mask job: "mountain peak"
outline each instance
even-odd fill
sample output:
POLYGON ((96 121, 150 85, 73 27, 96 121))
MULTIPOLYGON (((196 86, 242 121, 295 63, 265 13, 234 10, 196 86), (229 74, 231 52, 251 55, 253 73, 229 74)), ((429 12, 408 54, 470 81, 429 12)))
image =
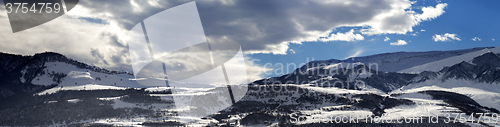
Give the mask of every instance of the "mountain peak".
POLYGON ((67 57, 59 53, 53 52, 45 52, 41 53, 38 53, 32 56, 31 58, 40 59, 43 61, 53 61, 55 60, 60 61, 64 61, 68 59, 67 57))
POLYGON ((56 52, 44 52, 42 53, 37 53, 33 56, 65 56, 61 54, 56 52))
POLYGON ((491 65, 495 67, 500 67, 500 59, 497 55, 492 52, 487 52, 483 54, 482 54, 479 56, 475 57, 472 61, 472 63, 476 64, 477 65, 491 65))

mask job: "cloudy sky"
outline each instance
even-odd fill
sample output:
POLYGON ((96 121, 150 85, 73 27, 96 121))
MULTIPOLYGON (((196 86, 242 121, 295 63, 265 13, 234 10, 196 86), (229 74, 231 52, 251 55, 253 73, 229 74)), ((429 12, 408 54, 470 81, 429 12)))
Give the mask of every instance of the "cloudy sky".
MULTIPOLYGON (((252 71, 263 70, 252 73, 253 78, 267 77, 276 73, 268 75, 262 73, 275 67, 270 66, 264 67, 265 63, 294 63, 298 64, 312 60, 339 59, 346 59, 350 57, 363 56, 389 52, 410 51, 451 50, 480 47, 498 46, 496 39, 500 39, 497 30, 499 30, 500 9, 496 7, 500 2, 495 0, 476 1, 432 0, 415 1, 403 0, 266 0, 259 1, 252 0, 205 0, 196 2, 205 35, 209 39, 229 38, 240 43, 246 59, 252 62, 247 62, 247 69, 252 71)), ((175 1, 149 0, 86 0, 80 2, 71 10, 61 17, 36 27, 16 33, 12 32, 6 10, 4 6, 0 6, 0 52, 28 55, 46 51, 58 52, 74 59, 101 67, 131 71, 131 61, 126 40, 128 32, 141 21, 154 14, 176 6, 191 2, 184 0, 175 1)))

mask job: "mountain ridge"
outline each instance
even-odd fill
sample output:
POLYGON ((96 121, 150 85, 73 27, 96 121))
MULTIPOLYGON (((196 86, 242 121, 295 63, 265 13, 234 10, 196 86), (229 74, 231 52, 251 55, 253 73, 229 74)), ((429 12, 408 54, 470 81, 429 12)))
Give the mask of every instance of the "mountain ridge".
POLYGON ((91 70, 92 71, 109 74, 126 74, 131 75, 131 73, 120 71, 112 71, 94 66, 89 65, 69 58, 61 54, 54 52, 48 52, 38 53, 31 56, 25 56, 21 55, 4 53, 0 52, 0 76, 2 77, 0 80, 0 99, 18 94, 34 93, 38 92, 42 90, 48 89, 56 86, 57 84, 50 85, 46 86, 38 85, 31 83, 37 76, 48 74, 55 82, 60 83, 62 78, 66 77, 67 74, 46 72, 43 70, 46 68, 45 64, 49 62, 63 62, 68 64, 73 65, 78 68, 91 70))
POLYGON ((464 54, 481 50, 494 48, 496 47, 474 47, 476 48, 460 49, 456 50, 438 51, 431 51, 411 52, 407 52, 403 51, 397 52, 383 53, 377 54, 358 57, 352 57, 342 60, 335 59, 323 60, 313 61, 315 62, 326 61, 339 63, 340 62, 345 62, 352 63, 359 62, 367 64, 372 63, 376 63, 382 66, 379 71, 397 72, 408 67, 411 67, 447 58, 464 54), (384 63, 396 62, 394 60, 400 61, 406 59, 417 58, 418 60, 414 60, 410 62, 402 63, 408 66, 397 66, 385 65, 389 67, 384 67, 384 63), (396 59, 391 59, 391 57, 396 57, 398 56, 402 56, 402 58, 396 59), (426 56, 427 58, 437 58, 434 59, 425 60, 426 56), (425 59, 418 59, 418 58, 423 58, 425 59))
MULTIPOLYGON (((469 63, 465 61, 449 66, 445 66, 437 71, 425 71, 418 73, 406 73, 385 71, 379 70, 378 66, 373 67, 371 63, 367 64, 360 61, 355 61, 355 62, 344 60, 342 61, 333 59, 325 60, 312 61, 296 69, 291 73, 276 77, 272 77, 255 81, 249 84, 274 84, 278 83, 305 84, 315 84, 317 87, 320 79, 322 83, 328 83, 329 86, 340 87, 351 84, 355 84, 360 81, 367 85, 387 93, 413 83, 425 82, 427 80, 435 79, 439 77, 442 82, 452 78, 459 79, 473 80, 478 82, 493 83, 500 83, 500 61, 500 57, 492 52, 487 52, 474 57, 469 63)), ((471 48, 473 49, 455 50, 450 51, 468 54, 469 53, 475 53, 475 51, 489 49, 487 48, 471 48)), ((348 89, 361 89, 356 85, 345 87, 348 89)), ((446 51, 434 51, 430 53, 446 54, 446 51)), ((384 54, 377 54, 376 57, 385 57, 384 54)), ((456 56, 451 56, 446 58, 455 57, 460 57, 460 55, 456 56)), ((407 58, 407 56, 402 56, 402 58, 407 58)), ((418 52, 422 54, 427 52, 418 52)))

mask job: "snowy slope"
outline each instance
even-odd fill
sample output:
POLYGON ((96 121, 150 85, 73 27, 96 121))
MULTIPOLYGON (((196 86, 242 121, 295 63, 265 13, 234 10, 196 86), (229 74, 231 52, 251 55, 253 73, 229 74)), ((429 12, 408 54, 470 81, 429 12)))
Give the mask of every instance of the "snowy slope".
MULTIPOLYGON (((390 94, 404 94, 398 98, 409 99, 416 102, 422 103, 421 104, 414 108, 409 107, 403 108, 403 111, 399 111, 392 109, 387 111, 389 115, 394 115, 394 113, 407 114, 405 115, 411 114, 415 115, 420 114, 435 115, 437 114, 442 115, 443 113, 456 112, 462 112, 457 109, 443 106, 438 104, 443 104, 443 101, 434 100, 430 97, 422 96, 414 96, 420 92, 432 90, 437 91, 444 91, 456 93, 467 96, 476 102, 481 105, 489 108, 500 109, 500 84, 496 83, 479 83, 475 81, 466 80, 460 79, 450 79, 445 82, 435 79, 419 83, 411 84, 400 89, 392 91, 390 94)), ((486 123, 492 126, 496 126, 500 125, 500 122, 496 121, 492 121, 495 123, 486 123)), ((473 126, 481 126, 476 124, 470 124, 473 126)), ((478 120, 475 117, 474 120, 478 120)), ((468 114, 466 117, 469 118, 468 114)))
MULTIPOLYGON (((328 60, 334 63, 343 62, 352 63, 357 62, 361 62, 367 65, 374 64, 378 64, 378 71, 391 72, 398 72, 412 67, 417 66, 436 61, 442 60, 448 58, 482 50, 487 47, 483 47, 481 48, 475 48, 459 50, 443 51, 438 51, 416 52, 401 52, 389 53, 379 54, 361 57, 357 57, 349 58, 345 60, 337 61, 339 60, 328 60)), ((487 48, 493 48, 492 46, 487 48)))
POLYGON ((499 65, 493 61, 497 60, 492 53, 496 54, 500 52, 500 47, 487 49, 479 51, 473 52, 458 56, 452 57, 437 61, 399 71, 403 73, 419 73, 425 71, 441 72, 434 78, 423 82, 413 83, 400 89, 392 91, 393 94, 402 93, 411 93, 429 90, 434 90, 447 91, 462 94, 468 96, 480 104, 491 108, 500 109, 500 83, 492 80, 485 80, 482 76, 488 75, 494 79, 498 76, 496 73, 491 73, 498 71, 498 68, 485 69, 485 67, 494 67, 499 65), (464 65, 469 65, 478 69, 466 69, 464 65), (482 63, 474 63, 474 60, 478 60, 485 61, 482 63), (468 74, 471 78, 466 78, 468 74), (450 71, 449 69, 455 69, 450 71))
POLYGON ((462 94, 470 97, 480 104, 491 108, 500 109, 500 84, 480 83, 474 81, 464 80, 450 79, 445 82, 435 79, 437 80, 429 80, 425 82, 411 84, 400 89, 392 91, 391 94, 410 93, 414 93, 422 91, 430 90, 434 90, 447 91, 462 94))
POLYGON ((126 89, 122 87, 109 86, 101 85, 89 84, 85 84, 87 85, 69 86, 63 87, 65 86, 56 87, 42 91, 42 92, 36 94, 36 95, 40 95, 51 94, 55 93, 59 91, 76 90, 107 90, 111 89, 116 90, 122 90, 126 89))
POLYGON ((495 47, 497 48, 491 48, 485 49, 478 51, 472 52, 465 54, 457 56, 451 57, 437 61, 432 62, 417 66, 406 69, 397 72, 406 73, 419 73, 425 71, 432 71, 436 72, 440 70, 444 67, 446 66, 450 66, 461 62, 464 61, 469 62, 475 57, 480 56, 480 55, 488 52, 492 52, 496 54, 496 53, 500 53, 500 47, 495 47))
MULTIPOLYGON (((77 86, 89 84, 94 84, 114 86, 140 88, 145 87, 129 79, 135 78, 129 74, 108 74, 97 72, 87 69, 77 68, 76 66, 62 62, 46 62, 44 70, 43 68, 44 73, 37 75, 31 83, 37 85, 45 85, 58 84, 58 86, 77 86), (50 74, 54 74, 55 73, 63 74, 67 75, 65 76, 60 83, 57 83, 50 74)), ((23 80, 25 79, 20 79, 23 80)))

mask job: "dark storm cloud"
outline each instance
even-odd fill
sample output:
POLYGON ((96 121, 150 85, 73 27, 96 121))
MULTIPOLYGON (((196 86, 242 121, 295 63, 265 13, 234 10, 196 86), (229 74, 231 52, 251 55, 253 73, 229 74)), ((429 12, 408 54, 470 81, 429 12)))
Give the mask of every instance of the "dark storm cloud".
MULTIPOLYGON (((405 33, 412 30, 413 22, 414 19, 406 13, 405 9, 411 6, 411 2, 404 0, 373 0, 339 1, 317 1, 311 0, 307 1, 293 0, 245 0, 239 1, 223 0, 219 1, 215 0, 206 0, 202 1, 196 1, 201 20, 207 37, 214 38, 227 37, 240 43, 245 51, 269 53, 285 53, 288 48, 288 42, 294 42, 298 43, 314 38, 311 32, 325 32, 341 26, 373 26, 375 33, 405 33), (376 19, 375 17, 384 14, 390 15, 376 19), (273 45, 277 47, 269 48, 273 45)), ((81 1, 79 5, 84 6, 90 10, 92 14, 116 21, 124 28, 129 30, 138 23, 148 17, 159 12, 192 1, 97 1, 81 1)))

